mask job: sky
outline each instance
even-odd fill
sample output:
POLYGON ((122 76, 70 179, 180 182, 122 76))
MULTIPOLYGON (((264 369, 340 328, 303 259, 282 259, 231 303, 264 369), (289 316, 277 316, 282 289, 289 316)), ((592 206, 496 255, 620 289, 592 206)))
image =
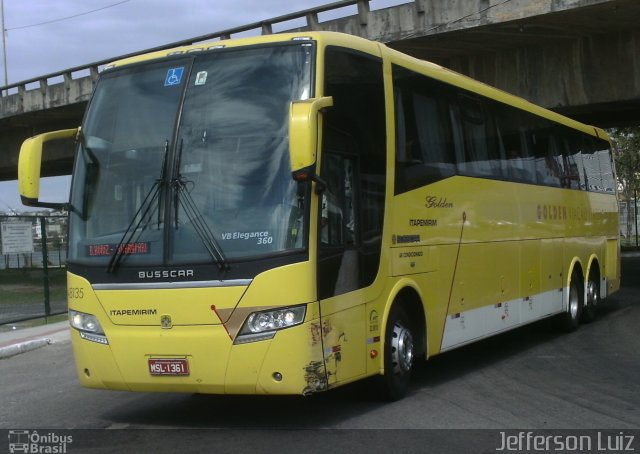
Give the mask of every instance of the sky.
MULTIPOLYGON (((9 84, 74 67, 103 60, 169 43, 268 19, 330 3, 335 0, 69 0, 3 0, 7 74, 9 84)), ((0 211, 22 211, 28 209, 20 204, 17 192, 17 182, 0 182, 0 211)), ((58 178, 44 183, 40 193, 55 194, 56 201, 66 201, 69 193, 69 178, 58 178)), ((373 10, 408 2, 411 0, 371 0, 369 7, 373 10)), ((356 13, 356 7, 352 6, 335 13, 323 13, 318 16, 320 21, 356 13)), ((0 77, 0 86, 4 85, 4 58, 3 54, 0 77)), ((295 22, 289 25, 293 28, 304 24, 295 22)))

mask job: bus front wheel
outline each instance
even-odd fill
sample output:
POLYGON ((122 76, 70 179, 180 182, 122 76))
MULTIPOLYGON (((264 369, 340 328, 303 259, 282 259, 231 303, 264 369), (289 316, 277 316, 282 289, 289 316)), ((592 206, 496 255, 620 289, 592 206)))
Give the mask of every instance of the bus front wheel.
POLYGON ((396 304, 392 308, 387 321, 385 338, 384 353, 384 374, 382 378, 382 391, 385 398, 393 401, 398 400, 405 396, 408 390, 415 353, 414 333, 409 319, 405 311, 401 305, 396 304))

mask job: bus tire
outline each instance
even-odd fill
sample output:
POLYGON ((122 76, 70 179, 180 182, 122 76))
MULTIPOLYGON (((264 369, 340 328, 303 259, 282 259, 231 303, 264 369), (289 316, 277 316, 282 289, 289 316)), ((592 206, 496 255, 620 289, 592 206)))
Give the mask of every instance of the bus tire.
POLYGON ((390 312, 386 325, 384 351, 384 374, 382 378, 382 394, 385 400, 395 401, 404 397, 407 393, 415 357, 414 331, 406 312, 400 304, 394 304, 390 312))
POLYGON ((568 294, 567 310, 561 315, 561 327, 564 332, 574 332, 579 326, 584 304, 584 295, 583 282, 580 273, 574 270, 571 277, 568 294))
POLYGON ((600 300, 599 279, 591 273, 586 285, 585 301, 582 316, 582 320, 587 323, 596 319, 597 315, 597 310, 600 300))

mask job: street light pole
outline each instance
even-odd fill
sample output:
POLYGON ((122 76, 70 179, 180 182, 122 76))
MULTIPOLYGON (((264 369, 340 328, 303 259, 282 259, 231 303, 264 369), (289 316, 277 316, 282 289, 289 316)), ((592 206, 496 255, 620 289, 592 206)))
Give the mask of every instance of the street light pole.
POLYGON ((8 75, 7 64, 6 41, 6 32, 4 18, 4 0, 0 0, 0 31, 2 35, 3 58, 4 78, 4 86, 8 86, 8 75))

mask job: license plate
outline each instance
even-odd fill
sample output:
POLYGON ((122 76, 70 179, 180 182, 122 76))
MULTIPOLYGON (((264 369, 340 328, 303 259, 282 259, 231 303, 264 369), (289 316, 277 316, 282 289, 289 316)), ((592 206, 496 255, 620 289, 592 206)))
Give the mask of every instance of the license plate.
POLYGON ((186 358, 181 358, 177 359, 148 359, 149 370, 151 375, 161 375, 182 376, 189 375, 189 366, 186 358))

